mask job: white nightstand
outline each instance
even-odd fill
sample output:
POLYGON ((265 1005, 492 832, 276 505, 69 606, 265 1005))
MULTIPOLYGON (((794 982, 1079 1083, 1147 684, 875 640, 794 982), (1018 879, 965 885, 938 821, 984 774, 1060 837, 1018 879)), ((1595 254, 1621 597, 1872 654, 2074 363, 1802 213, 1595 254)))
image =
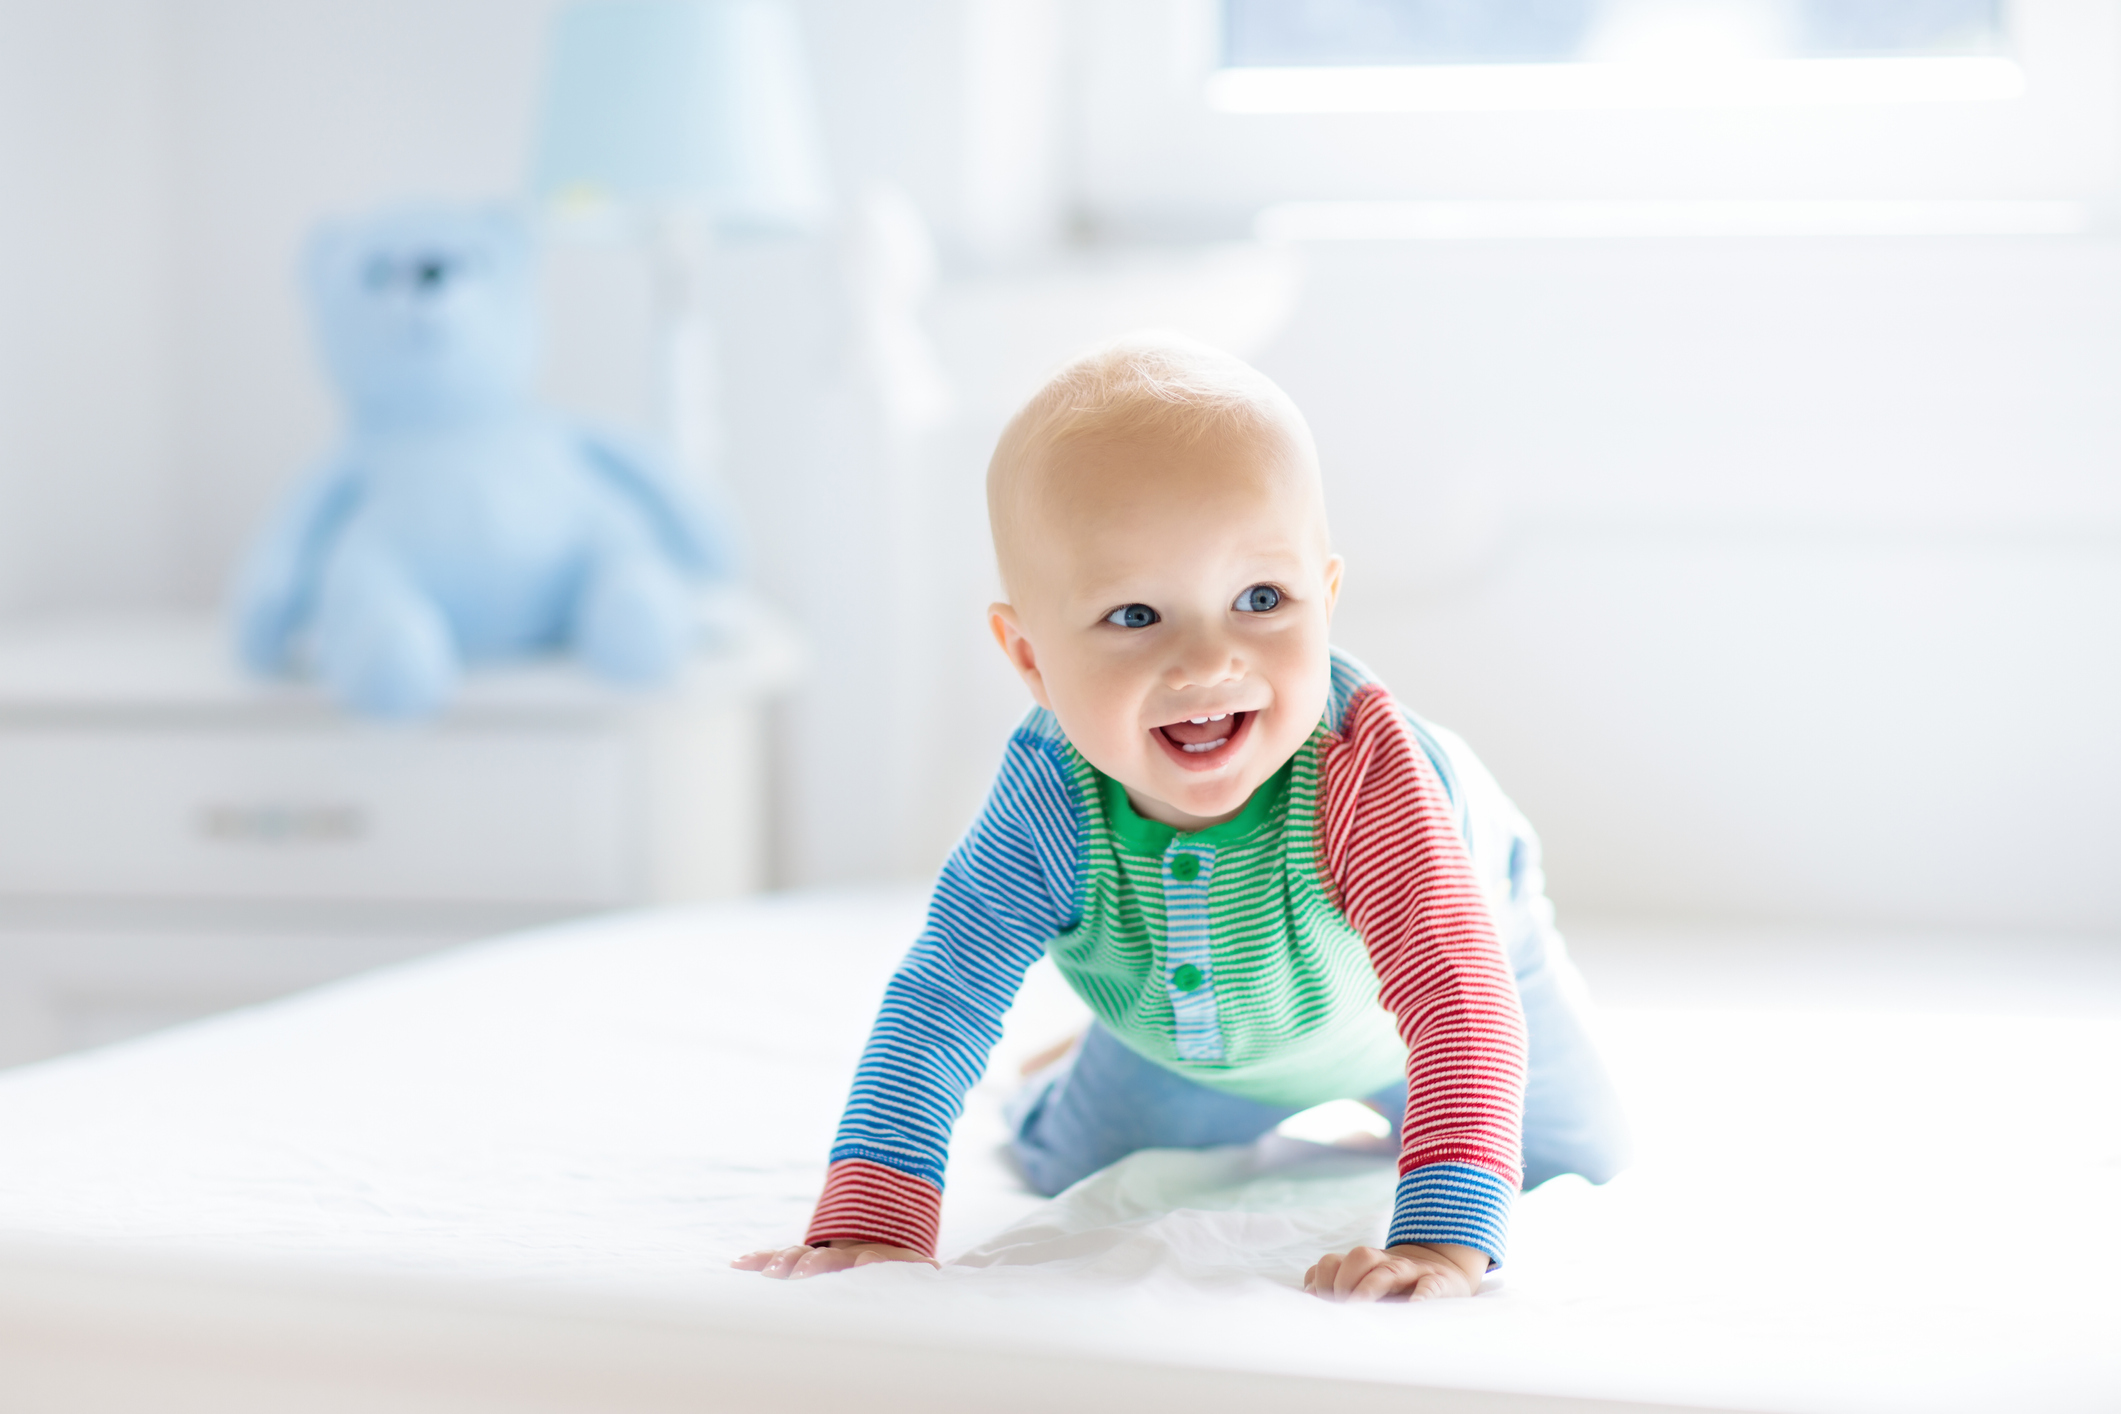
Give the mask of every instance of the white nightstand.
POLYGON ((765 612, 748 606, 717 615, 719 651, 701 656, 670 691, 646 696, 611 690, 560 661, 476 673, 441 719, 412 727, 350 720, 308 684, 258 682, 234 668, 220 623, 204 616, 97 617, 0 629, 0 1065, 48 1055, 259 999, 512 926, 616 907, 732 896, 764 883, 764 706, 793 679, 800 657, 792 636, 765 612))

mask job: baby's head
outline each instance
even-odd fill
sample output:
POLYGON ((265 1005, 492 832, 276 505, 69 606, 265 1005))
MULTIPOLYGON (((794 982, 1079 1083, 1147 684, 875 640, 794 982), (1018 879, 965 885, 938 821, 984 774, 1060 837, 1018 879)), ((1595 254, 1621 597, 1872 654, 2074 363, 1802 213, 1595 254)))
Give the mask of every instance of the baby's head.
POLYGON ((1146 333, 1122 339, 1076 359, 1047 382, 1005 429, 989 467, 987 500, 1007 602, 991 606, 989 626, 1037 700, 1055 713, 1072 743, 1093 765, 1125 786, 1137 811, 1191 831, 1230 817, 1311 735, 1323 715, 1329 684, 1328 626, 1342 568, 1330 545, 1315 449, 1303 417, 1279 387, 1235 358, 1183 339, 1146 333))

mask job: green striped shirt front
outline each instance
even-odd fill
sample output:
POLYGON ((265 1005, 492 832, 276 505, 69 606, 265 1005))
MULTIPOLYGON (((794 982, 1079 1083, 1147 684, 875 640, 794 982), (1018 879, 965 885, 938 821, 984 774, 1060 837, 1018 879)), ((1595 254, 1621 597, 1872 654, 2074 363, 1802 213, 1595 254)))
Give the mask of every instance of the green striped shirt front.
POLYGON ((1324 727, 1227 822, 1191 835, 1139 816, 1121 786, 1067 748, 1085 828, 1080 921, 1049 944, 1049 953, 1072 987, 1113 1035, 1145 1058, 1207 1086, 1266 1103, 1299 1107, 1378 1091, 1404 1075, 1406 1053, 1393 1019, 1379 1001, 1379 983, 1361 938, 1326 892, 1319 869, 1318 776, 1326 737, 1324 727))

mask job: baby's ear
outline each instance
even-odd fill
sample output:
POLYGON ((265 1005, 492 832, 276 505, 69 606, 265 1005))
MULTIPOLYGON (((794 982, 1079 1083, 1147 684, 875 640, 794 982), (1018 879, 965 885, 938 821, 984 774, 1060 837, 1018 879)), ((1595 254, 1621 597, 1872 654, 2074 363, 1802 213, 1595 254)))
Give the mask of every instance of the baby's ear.
POLYGON ((990 632, 1039 705, 1051 709, 1037 662, 1034 646, 1023 631, 1015 609, 1009 603, 997 602, 989 605, 988 618, 990 632))
POLYGON ((988 626, 992 635, 1005 654, 1010 654, 1010 636, 1014 629, 1014 607, 1002 601, 990 604, 988 611, 988 626))

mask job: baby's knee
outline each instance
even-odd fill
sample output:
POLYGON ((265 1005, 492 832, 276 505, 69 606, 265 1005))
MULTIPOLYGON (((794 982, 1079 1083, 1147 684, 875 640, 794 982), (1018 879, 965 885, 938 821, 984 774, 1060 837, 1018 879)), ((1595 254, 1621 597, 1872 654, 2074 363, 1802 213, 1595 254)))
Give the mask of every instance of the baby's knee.
POLYGON ((1010 1153, 1022 1177, 1033 1190, 1047 1197, 1055 1196, 1095 1170, 1098 1165, 1086 1154, 1083 1144, 1067 1142, 1065 1118, 1057 1114, 1053 1101, 1063 1085, 1069 1067, 1065 1062, 1048 1073, 1033 1077, 1011 1102, 1006 1111, 1011 1127, 1010 1153))
POLYGON ((1032 1190, 1046 1197, 1056 1196, 1096 1170, 1085 1166, 1075 1157, 1044 1148, 1020 1135, 1011 1142, 1011 1153, 1022 1177, 1032 1190))

